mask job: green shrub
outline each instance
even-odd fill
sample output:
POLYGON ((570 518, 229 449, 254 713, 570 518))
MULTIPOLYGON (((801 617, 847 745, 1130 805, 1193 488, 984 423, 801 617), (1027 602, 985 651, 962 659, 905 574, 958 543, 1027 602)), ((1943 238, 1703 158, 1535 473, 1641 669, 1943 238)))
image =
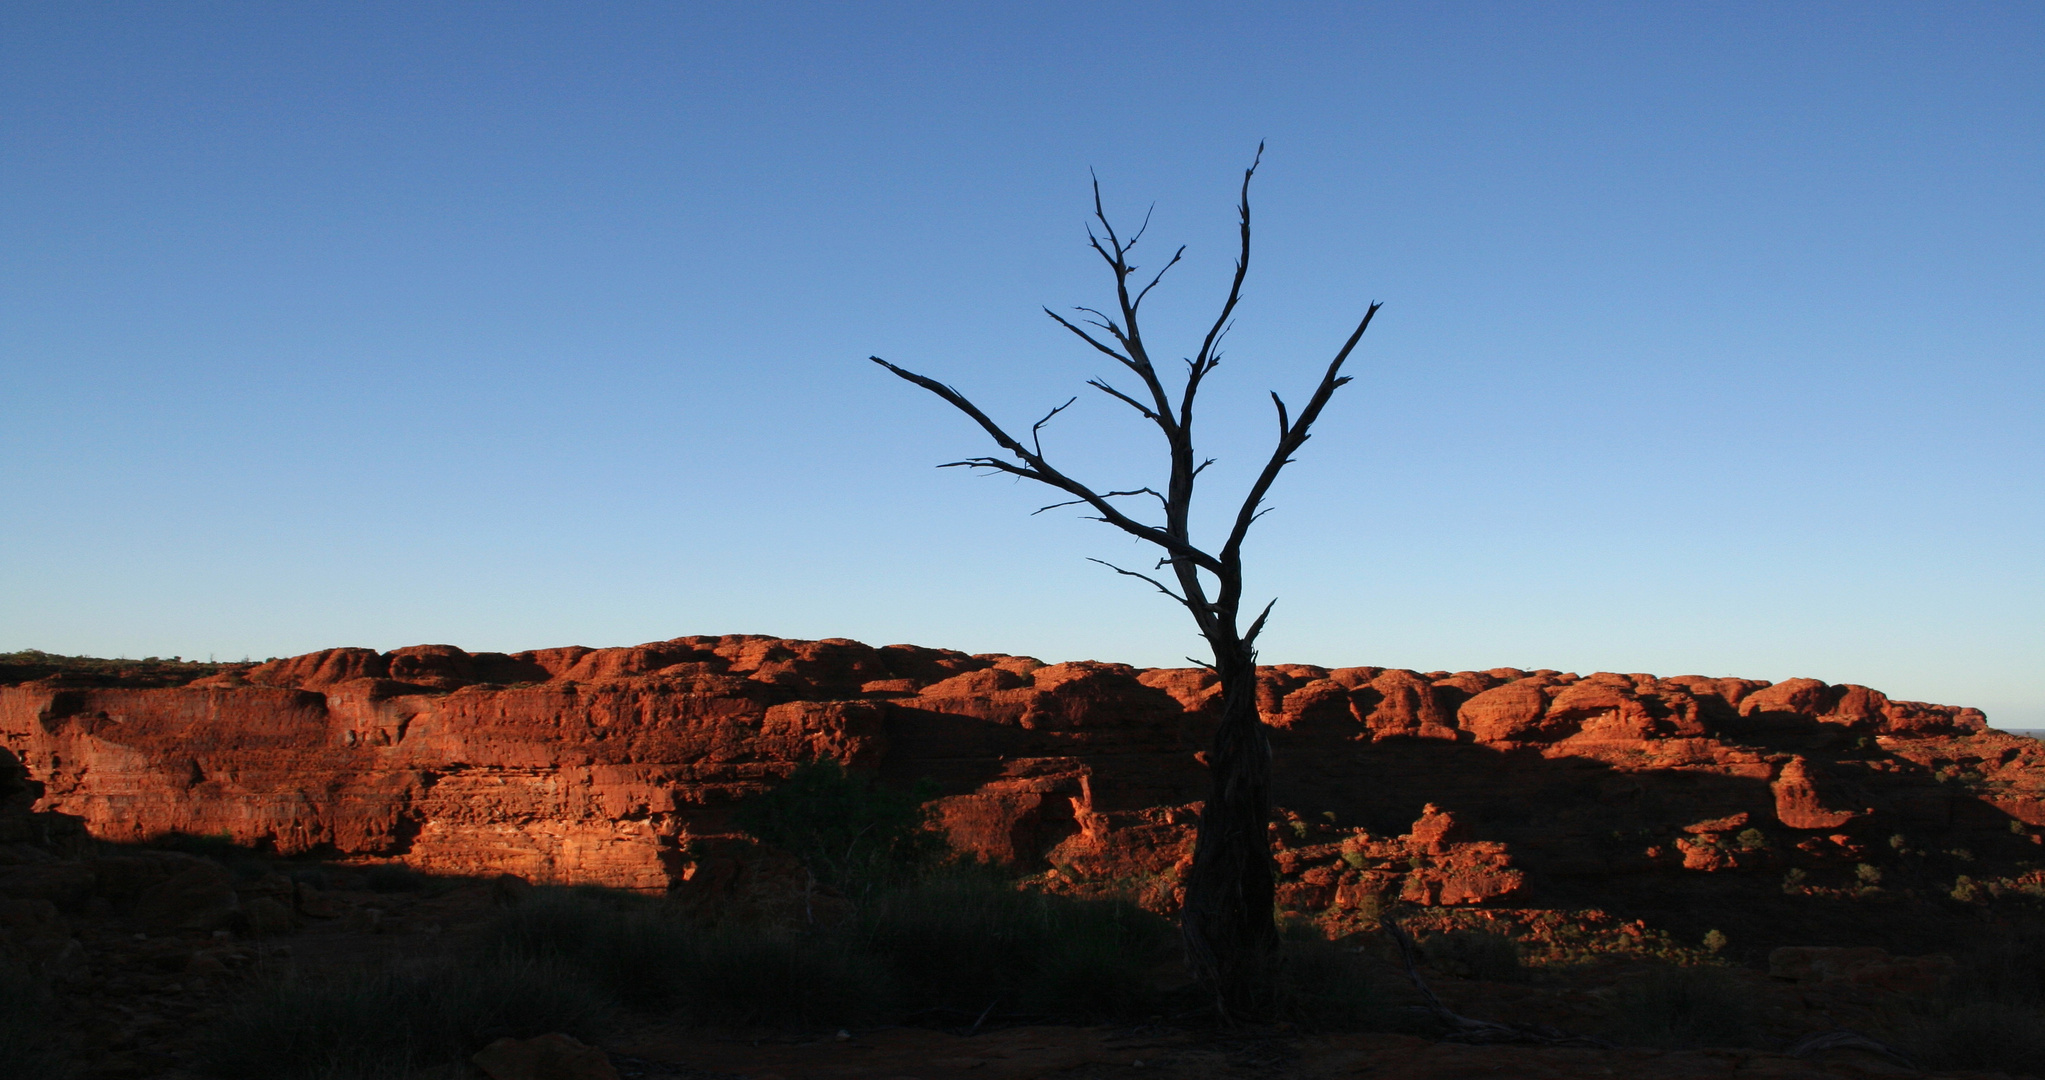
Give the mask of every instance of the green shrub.
POLYGON ((868 947, 887 966, 905 1008, 980 1012, 995 1004, 1004 1012, 1025 1012, 1078 1020, 1101 1020, 1135 1015, 1154 1006, 1153 972, 1174 954, 1172 927, 1165 920, 1124 901, 1084 900, 1030 892, 982 875, 953 877, 882 895, 871 904, 860 925, 868 947))
POLYGON ((1429 964, 1437 970, 1454 976, 1492 981, 1524 981, 1529 974, 1522 964, 1518 942, 1508 936, 1472 931, 1455 931, 1427 936, 1419 944, 1429 964))
POLYGON ((1759 1035, 1750 996, 1725 969, 1706 967, 1662 967, 1621 982, 1612 992, 1607 1035, 1619 1043, 1667 1048, 1738 1047, 1757 1045, 1759 1035))
POLYGON ((553 1031, 591 1037, 603 1013, 603 998, 567 968, 500 952, 416 974, 362 973, 323 982, 282 981, 263 986, 242 1000, 202 1043, 202 1060, 209 1071, 228 1080, 373 1080, 456 1063, 500 1036, 528 1037, 553 1031))
POLYGON ((942 837, 931 829, 928 803, 936 791, 926 780, 907 790, 886 787, 861 774, 850 772, 835 760, 823 759, 799 765, 781 785, 740 803, 733 820, 753 837, 798 858, 814 880, 857 900, 885 887, 910 882, 946 860, 950 852, 942 837))

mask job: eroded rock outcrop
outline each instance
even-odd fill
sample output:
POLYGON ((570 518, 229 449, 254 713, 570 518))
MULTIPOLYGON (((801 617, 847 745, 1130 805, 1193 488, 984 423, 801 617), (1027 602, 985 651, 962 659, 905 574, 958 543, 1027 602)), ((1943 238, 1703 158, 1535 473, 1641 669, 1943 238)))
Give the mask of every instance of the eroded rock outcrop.
MULTIPOLYGON (((901 780, 930 776, 944 792, 938 815, 958 845, 1008 863, 1141 890, 1168 906, 1205 790, 1201 763, 1219 694, 1211 672, 1086 662, 1047 665, 1026 657, 746 636, 681 638, 629 648, 470 654, 450 646, 330 650, 141 690, 51 677, 0 688, 0 736, 45 788, 39 808, 77 817, 98 838, 133 842, 172 833, 228 837, 241 844, 394 859, 425 870, 660 889, 706 879, 732 805, 809 758, 830 757, 901 780)), ((2045 825, 2045 776, 2039 744, 1990 731, 1978 710, 1891 700, 1863 686, 1501 668, 1458 673, 1277 664, 1262 671, 1259 702, 1273 728, 1282 821, 1273 826, 1288 901, 1303 907, 1366 907, 1374 896, 1430 905, 1484 904, 1580 875, 1780 871, 1792 862, 1851 866, 1909 832, 1979 834, 1970 849, 2032 844, 2029 827, 2045 825)))

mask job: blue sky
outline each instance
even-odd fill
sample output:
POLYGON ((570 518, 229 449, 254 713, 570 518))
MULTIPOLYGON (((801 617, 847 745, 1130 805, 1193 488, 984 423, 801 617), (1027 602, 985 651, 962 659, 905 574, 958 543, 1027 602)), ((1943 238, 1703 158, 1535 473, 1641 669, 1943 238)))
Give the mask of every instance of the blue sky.
MULTIPOLYGON (((955 384, 1021 426, 1107 370, 1038 310, 1105 302, 1107 280, 1083 245, 1089 167, 1124 222, 1156 204, 1150 244, 1190 248, 1151 304, 1150 336, 1168 356, 1192 351, 1229 272, 1233 186, 1261 138, 1252 278, 1227 360, 1208 388, 1211 526, 1270 448, 1269 389, 1299 401, 1368 300, 1387 305, 1249 547, 1252 594, 1277 597, 1267 661, 1814 677, 1984 708, 2003 726, 2045 725, 2045 9, 2034 4, 865 4, 160 4, 10 4, 0 16, 0 649, 227 657, 444 641, 476 650, 632 643, 690 633, 759 632, 1171 665, 1200 646, 1183 611, 1085 560, 1141 558, 1127 539, 1062 511, 1031 517, 1040 493, 930 466, 983 450, 967 423, 864 361, 874 352, 955 384)), ((1157 440, 1095 395, 1049 429, 1057 459, 1106 486, 1155 481, 1157 440)))

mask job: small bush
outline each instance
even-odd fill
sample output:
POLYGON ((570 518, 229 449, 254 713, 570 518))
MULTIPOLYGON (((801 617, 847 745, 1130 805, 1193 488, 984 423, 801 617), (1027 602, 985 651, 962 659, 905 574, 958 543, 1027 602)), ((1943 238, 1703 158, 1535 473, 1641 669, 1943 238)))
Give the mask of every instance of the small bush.
POLYGON ((893 996, 885 967, 854 944, 825 935, 781 933, 740 929, 708 932, 694 942, 677 984, 676 1004, 688 1019, 699 1022, 787 1025, 848 1024, 882 1015, 893 996))
POLYGON ((574 968, 599 990, 626 1008, 645 1010, 670 1004, 679 994, 692 951, 688 930, 676 919, 664 917, 655 905, 627 896, 602 896, 571 890, 539 889, 517 906, 498 915, 484 931, 485 946, 574 968))
POLYGON ((1743 850, 1766 850, 1769 846, 1769 841, 1766 835, 1759 829, 1750 827, 1739 832, 1735 837, 1736 842, 1743 850))
POLYGON ((281 982, 265 986, 244 999, 205 1041, 201 1053, 208 1070, 227 1080, 371 1080, 459 1062, 497 1037, 528 1037, 556 1030, 590 1037, 602 1014, 603 1000, 569 969, 498 953, 418 974, 359 974, 323 983, 281 982))
POLYGON ((370 869, 365 875, 365 883, 372 891, 383 893, 417 892, 426 889, 429 880, 425 875, 409 867, 398 864, 383 864, 370 869))
POLYGON ((779 786, 741 802, 733 819, 757 840, 797 857, 815 880, 857 900, 881 889, 910 882, 943 863, 951 854, 942 836, 931 829, 928 803, 936 791, 927 781, 905 791, 884 786, 827 758, 799 765, 779 786))
POLYGON ((332 880, 327 868, 321 865, 312 865, 291 868, 289 878, 295 883, 302 884, 312 888, 323 890, 330 888, 332 880))
POLYGON ((932 882, 879 897, 861 923, 867 944, 888 967, 905 1008, 980 1011, 999 1003, 1003 1012, 1021 1011, 1078 1020, 1101 1020, 1134 1015, 1155 1005, 1152 970, 1172 956, 1173 931, 1165 920, 1124 901, 1084 900, 1025 891, 991 878, 967 876, 932 882))
POLYGON ((1470 931, 1455 931, 1428 936, 1419 943, 1430 966, 1446 974, 1490 981, 1522 981, 1529 976, 1523 965, 1517 940, 1501 935, 1470 931))
POLYGON ((1673 1049, 1707 1047, 1737 1047, 1757 1045, 1758 1033, 1748 994, 1725 969, 1705 967, 1664 967, 1621 982, 1612 994, 1607 1034, 1619 1043, 1673 1049))

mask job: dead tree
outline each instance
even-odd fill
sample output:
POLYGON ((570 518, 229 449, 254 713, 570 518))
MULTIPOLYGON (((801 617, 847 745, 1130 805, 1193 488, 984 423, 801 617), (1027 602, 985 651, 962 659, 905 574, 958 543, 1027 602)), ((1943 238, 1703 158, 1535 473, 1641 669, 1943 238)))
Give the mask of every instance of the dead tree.
POLYGON ((1042 483, 1072 497, 1042 509, 1084 505, 1096 519, 1155 545, 1163 552, 1152 572, 1168 569, 1177 589, 1149 573, 1102 562, 1119 574, 1143 580, 1188 609, 1210 648, 1221 689, 1222 713, 1207 760, 1212 784, 1200 818, 1193 864, 1186 879, 1181 924, 1188 961, 1195 975, 1213 991, 1224 1016, 1251 1011, 1258 974, 1276 949, 1273 868, 1267 831, 1271 814, 1269 741, 1256 704, 1256 641, 1272 608, 1268 603, 1244 631, 1238 623, 1243 599, 1242 548, 1249 529, 1265 511, 1265 498, 1336 390, 1351 380, 1340 372, 1380 306, 1373 302, 1336 354, 1305 406, 1295 418, 1274 391, 1278 442, 1242 502, 1220 549, 1198 547, 1188 533, 1196 479, 1214 461, 1197 456, 1193 437, 1195 400, 1204 380, 1220 364, 1220 344, 1230 328, 1249 265, 1251 226, 1248 189, 1261 158, 1262 146, 1243 178, 1239 206, 1241 248, 1227 296, 1186 369, 1175 399, 1153 361, 1138 318, 1142 301, 1184 254, 1183 246, 1145 282, 1129 259, 1145 229, 1123 240, 1105 215, 1096 178, 1089 240, 1114 277, 1117 315, 1080 307, 1076 322, 1044 309, 1059 325, 1133 374, 1141 388, 1127 393, 1101 378, 1087 384, 1132 409, 1161 432, 1169 453, 1169 476, 1163 493, 1149 486, 1101 491, 1060 471, 1045 457, 1040 433, 1072 400, 1051 410, 1020 441, 956 389, 873 356, 871 360, 939 397, 980 425, 1007 457, 974 457, 941 466, 984 469, 1042 483), (1121 508, 1117 500, 1139 497, 1156 500, 1163 520, 1144 521, 1121 508))

